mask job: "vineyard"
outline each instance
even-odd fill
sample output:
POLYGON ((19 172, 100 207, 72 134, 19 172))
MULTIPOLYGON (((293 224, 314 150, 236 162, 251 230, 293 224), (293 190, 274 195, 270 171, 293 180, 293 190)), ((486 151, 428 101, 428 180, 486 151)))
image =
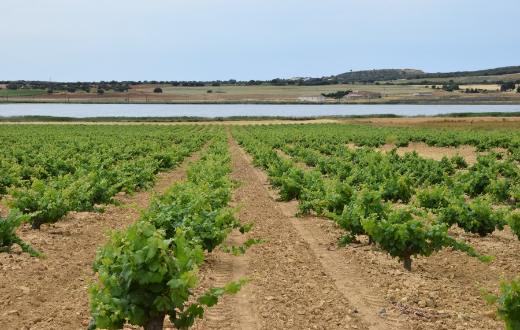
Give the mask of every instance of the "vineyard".
POLYGON ((104 329, 183 329, 191 327, 198 329, 520 329, 520 131, 500 129, 441 129, 334 124, 234 126, 186 125, 6 125, 0 126, 0 250, 0 296, 0 317, 9 329, 99 328, 104 329))

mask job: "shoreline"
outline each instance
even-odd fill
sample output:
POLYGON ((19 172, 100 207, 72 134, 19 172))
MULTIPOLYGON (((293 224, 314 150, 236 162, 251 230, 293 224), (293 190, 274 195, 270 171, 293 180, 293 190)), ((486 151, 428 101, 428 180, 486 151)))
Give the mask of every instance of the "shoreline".
POLYGON ((520 121, 520 111, 518 112, 493 112, 453 113, 433 115, 426 115, 404 116, 401 115, 383 114, 320 116, 295 117, 285 116, 241 116, 219 117, 200 117, 192 116, 170 117, 126 117, 122 116, 112 117, 70 117, 48 116, 0 116, 0 124, 35 123, 125 123, 148 123, 152 124, 169 123, 223 123, 256 122, 263 123, 276 122, 287 123, 292 122, 296 123, 315 122, 335 122, 373 120, 392 120, 417 121, 431 120, 436 121, 460 121, 469 120, 476 121, 489 120, 494 121, 507 120, 520 121))
POLYGON ((376 102, 369 101, 363 102, 320 102, 288 101, 227 101, 218 102, 208 101, 181 101, 177 102, 173 101, 157 101, 138 101, 124 102, 116 101, 112 102, 108 101, 101 101, 71 100, 67 101, 59 100, 10 100, 8 101, 0 99, 0 104, 84 104, 107 105, 123 105, 127 104, 134 105, 198 105, 254 105, 321 105, 325 106, 334 105, 520 105, 520 99, 510 100, 488 100, 470 101, 462 100, 458 101, 454 100, 413 100, 409 99, 397 100, 391 100, 376 102))

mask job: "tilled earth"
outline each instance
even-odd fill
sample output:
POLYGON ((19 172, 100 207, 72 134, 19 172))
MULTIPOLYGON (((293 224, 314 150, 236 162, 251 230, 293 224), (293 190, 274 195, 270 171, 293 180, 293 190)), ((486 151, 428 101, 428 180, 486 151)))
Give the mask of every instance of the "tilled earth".
MULTIPOLYGON (((253 229, 245 235, 233 232, 226 244, 239 245, 249 238, 259 238, 265 241, 250 248, 244 256, 234 256, 219 250, 209 253, 201 271, 201 290, 245 277, 250 281, 236 296, 226 296, 195 325, 196 329, 502 329, 502 322, 495 319, 493 307, 487 306, 481 296, 481 289, 496 290, 501 278, 509 279, 520 273, 520 243, 508 229, 483 238, 469 235, 455 229, 453 234, 473 245, 480 252, 496 257, 490 264, 484 264, 462 253, 446 250, 427 258, 414 259, 412 272, 407 272, 397 261, 378 249, 365 243, 355 244, 342 248, 337 243, 342 231, 330 220, 315 217, 295 218, 297 204, 278 202, 276 193, 270 188, 265 173, 253 167, 251 158, 230 138, 233 170, 232 178, 238 182, 232 204, 238 208, 238 216, 242 223, 254 223, 253 229)), ((20 230, 20 235, 48 256, 44 259, 36 259, 20 253, 0 254, 0 317, 2 329, 84 329, 89 320, 87 287, 93 277, 91 267, 96 248, 106 242, 106 231, 122 228, 135 221, 139 215, 139 209, 147 206, 153 192, 143 192, 130 196, 121 196, 122 206, 109 206, 105 213, 74 213, 54 225, 45 227, 40 231, 33 231, 25 227, 20 230)), ((160 192, 185 175, 186 162, 180 168, 161 176, 154 191, 160 192)))
POLYGON ((88 284, 92 282, 94 275, 91 267, 95 256, 96 249, 105 242, 110 231, 123 228, 136 221, 140 214, 140 210, 147 207, 153 194, 164 192, 171 184, 185 177, 187 164, 197 159, 200 153, 196 153, 175 170, 160 174, 154 188, 149 191, 139 192, 131 196, 123 195, 118 196, 121 206, 108 205, 104 213, 71 213, 55 224, 42 226, 42 230, 36 231, 25 225, 19 231, 20 237, 45 254, 45 259, 33 258, 15 248, 13 253, 0 253, 0 328, 8 330, 13 329, 85 329, 89 322, 88 284))

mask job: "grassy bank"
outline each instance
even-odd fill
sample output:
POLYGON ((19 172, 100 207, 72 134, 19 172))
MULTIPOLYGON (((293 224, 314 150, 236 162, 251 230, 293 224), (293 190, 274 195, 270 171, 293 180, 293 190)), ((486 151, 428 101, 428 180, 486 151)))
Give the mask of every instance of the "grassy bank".
POLYGON ((275 120, 282 121, 299 121, 303 122, 313 120, 319 120, 328 119, 337 120, 346 119, 397 118, 440 118, 444 117, 453 118, 467 118, 490 117, 498 118, 503 117, 520 117, 520 112, 490 112, 478 113, 475 112, 471 113, 462 113, 442 114, 431 116, 404 116, 389 114, 355 115, 333 116, 315 116, 301 117, 279 116, 243 116, 221 117, 192 117, 188 116, 174 117, 87 117, 83 118, 65 117, 43 116, 0 116, 0 122, 95 122, 148 122, 152 123, 175 122, 216 122, 255 121, 271 121, 275 120))

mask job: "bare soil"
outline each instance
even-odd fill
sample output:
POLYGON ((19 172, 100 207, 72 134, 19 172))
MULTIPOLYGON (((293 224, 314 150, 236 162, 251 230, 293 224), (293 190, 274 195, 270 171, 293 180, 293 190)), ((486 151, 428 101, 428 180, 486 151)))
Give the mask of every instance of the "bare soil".
MULTIPOLYGON (((509 279, 520 273, 520 243, 508 228, 484 238, 466 234, 456 228, 451 233, 473 245, 479 252, 497 257, 488 265, 462 253, 444 250, 430 257, 414 259, 411 272, 405 271, 400 263, 375 247, 362 243, 339 247, 337 243, 343 232, 332 221, 314 216, 295 218, 297 202, 279 202, 277 193, 269 185, 266 174, 252 165, 251 158, 231 139, 229 143, 232 159, 232 178, 239 183, 232 198, 232 206, 238 207, 238 217, 242 223, 254 223, 253 229, 245 235, 233 231, 226 244, 240 245, 248 238, 259 238, 266 241, 250 248, 244 256, 233 256, 220 250, 207 254, 205 263, 201 269, 201 292, 211 287, 220 286, 232 280, 247 277, 249 282, 238 295, 224 297, 204 318, 196 322, 195 329, 468 329, 503 329, 501 321, 495 319, 493 307, 487 306, 481 296, 480 289, 497 290, 500 279, 509 279)), ((84 329, 89 320, 87 287, 93 277, 91 266, 97 248, 106 242, 106 231, 123 228, 138 218, 140 208, 146 208, 154 191, 161 193, 174 182, 185 177, 186 162, 178 169, 162 175, 152 191, 138 193, 132 196, 120 196, 123 207, 108 206, 105 213, 74 213, 54 225, 46 226, 39 232, 25 227, 20 230, 20 236, 48 255, 46 259, 35 259, 21 253, 0 254, 0 317, 3 329, 84 329)), ((164 328, 172 329, 167 321, 164 328)))
MULTIPOLYGON (((251 247, 245 258, 247 265, 239 267, 250 281, 241 296, 227 298, 218 304, 217 317, 211 311, 208 318, 197 323, 197 329, 369 329, 368 323, 360 317, 359 312, 339 289, 305 239, 299 234, 290 217, 283 214, 282 205, 271 197, 265 177, 262 172, 254 168, 249 157, 232 141, 231 146, 233 165, 233 178, 239 181, 240 185, 235 192, 234 201, 240 208, 238 216, 242 222, 255 224, 249 236, 264 239, 264 243, 251 247)), ((222 282, 221 267, 228 264, 225 259, 214 254, 216 259, 210 269, 205 271, 205 285, 217 285, 222 282)), ((232 279, 236 272, 228 271, 224 281, 232 279)), ((232 268, 238 267, 233 263, 232 268)))
POLYGON ((392 118, 372 118, 350 119, 341 120, 342 122, 347 123, 370 124, 378 126, 409 127, 451 128, 494 129, 499 129, 520 128, 520 117, 506 117, 484 116, 477 117, 414 117, 392 118))
POLYGON ((27 226, 20 228, 18 234, 26 241, 45 254, 45 259, 33 258, 15 248, 13 253, 0 253, 0 311, 1 329, 85 329, 89 321, 88 285, 93 281, 93 272, 91 268, 97 248, 105 242, 110 231, 122 229, 137 220, 142 209, 146 208, 154 194, 163 192, 175 182, 185 177, 187 164, 199 158, 199 153, 195 153, 174 170, 160 174, 153 189, 136 193, 132 195, 118 195, 122 206, 108 205, 104 213, 77 212, 68 214, 65 218, 54 224, 42 226, 42 230, 36 231, 27 226))
MULTIPOLYGON (((469 165, 475 164, 479 155, 485 155, 489 153, 488 151, 484 152, 478 152, 474 146, 466 145, 455 147, 436 147, 430 146, 424 143, 411 142, 405 147, 398 147, 397 152, 401 157, 406 153, 415 152, 420 156, 424 158, 440 161, 444 157, 450 158, 458 155, 464 158, 469 165)), ((376 149, 383 152, 388 152, 397 147, 393 144, 386 144, 376 149)), ((493 148, 491 151, 505 155, 509 153, 508 150, 501 148, 493 148)), ((347 144, 351 149, 356 147, 352 144, 347 144)))
POLYGON ((154 125, 259 125, 281 124, 324 123, 337 123, 366 124, 378 126, 439 128, 482 129, 516 129, 520 128, 520 117, 490 117, 482 116, 480 117, 467 117, 463 118, 449 117, 414 117, 392 118, 367 118, 351 119, 329 118, 302 120, 282 120, 276 119, 254 120, 234 120, 212 121, 197 121, 191 122, 187 121, 177 122, 148 122, 126 121, 100 122, 79 121, 67 122, 53 122, 33 121, 13 122, 1 121, 0 125, 5 124, 49 124, 72 125, 82 124, 83 125, 133 125, 137 124, 154 125))
MULTIPOLYGON (((414 259, 412 272, 406 271, 399 262, 365 241, 360 244, 352 244, 344 248, 337 247, 337 243, 345 232, 330 220, 311 216, 295 220, 295 226, 320 258, 323 264, 331 273, 339 288, 349 293, 349 300, 364 314, 373 317, 377 309, 380 316, 382 310, 385 318, 372 327, 382 326, 386 329, 503 329, 502 321, 496 319, 494 307, 486 305, 481 290, 496 291, 501 280, 509 280, 520 274, 520 255, 516 252, 520 247, 520 242, 507 226, 504 231, 497 231, 486 237, 469 234, 457 228, 450 230, 453 236, 470 244, 482 254, 493 256, 494 260, 488 265, 462 253, 446 249, 429 257, 419 257, 414 259)), ((285 215, 297 214, 297 202, 285 203, 285 215)), ((443 150, 435 150, 434 157, 443 150)))
MULTIPOLYGON (((450 158, 457 155, 462 156, 468 164, 472 164, 476 163, 477 159, 478 153, 475 147, 467 145, 456 147, 435 147, 429 146, 424 143, 420 143, 412 142, 406 147, 401 147, 397 148, 397 153, 402 156, 406 153, 412 152, 416 151, 418 155, 422 157, 439 161, 444 157, 450 158)), ((391 144, 386 144, 376 149, 384 152, 388 152, 395 148, 395 145, 391 144)))
POLYGON ((430 257, 421 257, 414 259, 412 272, 405 271, 399 262, 378 249, 364 243, 351 245, 344 248, 337 248, 336 243, 343 233, 332 221, 314 217, 308 217, 299 220, 302 231, 311 238, 312 243, 323 256, 323 261, 341 274, 336 280, 350 291, 349 299, 363 310, 373 314, 376 309, 385 310, 386 322, 390 322, 383 328, 394 329, 404 328, 415 329, 502 329, 502 322, 495 319, 494 308, 487 305, 482 298, 481 289, 496 290, 501 279, 511 279, 520 272, 520 258, 516 252, 520 247, 520 243, 508 228, 502 232, 496 232, 485 238, 465 234, 459 230, 454 230, 453 234, 473 245, 479 252, 497 257, 491 264, 485 264, 462 253, 446 249, 430 257))
MULTIPOLYGON (((294 162, 295 166, 301 169, 305 170, 309 170, 312 168, 306 164, 302 162, 294 162)), ((278 149, 275 150, 279 157, 289 160, 292 158, 282 150, 278 149)))

